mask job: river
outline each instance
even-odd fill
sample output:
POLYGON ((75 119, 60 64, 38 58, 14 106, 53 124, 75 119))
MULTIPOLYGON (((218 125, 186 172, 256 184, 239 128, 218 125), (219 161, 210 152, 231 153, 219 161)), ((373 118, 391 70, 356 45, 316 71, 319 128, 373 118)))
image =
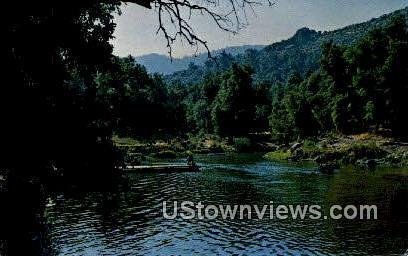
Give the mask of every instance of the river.
POLYGON ((52 255, 191 255, 195 253, 201 255, 219 254, 224 255, 402 255, 408 247, 408 186, 406 180, 383 178, 384 174, 406 172, 406 170, 386 170, 380 169, 374 172, 355 171, 350 169, 343 169, 331 175, 319 173, 314 166, 266 162, 259 154, 239 154, 235 155, 214 155, 197 157, 197 161, 202 167, 199 173, 146 174, 128 174, 128 186, 114 193, 85 192, 81 193, 53 193, 46 211, 46 220, 48 227, 48 247, 52 255), (375 204, 378 208, 378 219, 374 220, 290 219, 282 220, 266 218, 238 220, 217 218, 213 220, 203 219, 184 220, 180 218, 170 220, 162 217, 162 204, 163 200, 169 203, 187 201, 206 204, 246 204, 255 205, 282 204, 321 205, 323 209, 328 209, 332 204, 345 205, 375 204))

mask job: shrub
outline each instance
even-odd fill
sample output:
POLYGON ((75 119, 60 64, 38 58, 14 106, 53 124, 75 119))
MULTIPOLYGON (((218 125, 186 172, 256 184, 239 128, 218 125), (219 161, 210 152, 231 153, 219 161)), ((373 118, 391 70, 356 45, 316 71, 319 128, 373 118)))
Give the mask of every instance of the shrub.
POLYGON ((353 163, 359 159, 375 159, 384 157, 386 154, 386 152, 374 143, 365 144, 355 143, 348 147, 344 150, 345 156, 348 159, 344 159, 349 163, 353 163))
POLYGON ((291 157, 291 153, 287 151, 280 150, 276 151, 270 152, 264 155, 264 159, 265 158, 270 161, 287 161, 291 157))
POLYGON ((245 137, 235 137, 237 138, 233 138, 233 144, 235 148, 238 152, 242 152, 249 151, 251 148, 252 144, 250 139, 245 137))
POLYGON ((304 154, 310 158, 316 157, 324 152, 324 149, 315 142, 310 140, 305 140, 302 147, 304 154))
POLYGON ((125 157, 125 163, 128 165, 139 165, 142 161, 144 158, 144 156, 142 154, 138 153, 130 153, 128 152, 125 157))

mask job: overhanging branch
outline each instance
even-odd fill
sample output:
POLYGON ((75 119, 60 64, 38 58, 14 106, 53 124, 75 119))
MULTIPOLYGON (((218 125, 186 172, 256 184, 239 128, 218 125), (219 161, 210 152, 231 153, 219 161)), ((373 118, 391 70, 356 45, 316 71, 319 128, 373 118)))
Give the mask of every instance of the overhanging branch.
POLYGON ((196 34, 191 24, 191 17, 200 15, 210 17, 217 27, 222 30, 229 33, 235 34, 248 25, 247 12, 248 7, 252 12, 255 5, 260 6, 264 4, 271 6, 275 3, 270 0, 182 0, 122 0, 121 2, 137 4, 151 9, 153 5, 158 15, 158 21, 159 25, 157 33, 161 32, 165 38, 169 52, 170 58, 172 55, 172 46, 175 41, 180 40, 186 41, 190 46, 195 47, 197 52, 200 45, 205 48, 210 56, 210 51, 207 42, 196 34))

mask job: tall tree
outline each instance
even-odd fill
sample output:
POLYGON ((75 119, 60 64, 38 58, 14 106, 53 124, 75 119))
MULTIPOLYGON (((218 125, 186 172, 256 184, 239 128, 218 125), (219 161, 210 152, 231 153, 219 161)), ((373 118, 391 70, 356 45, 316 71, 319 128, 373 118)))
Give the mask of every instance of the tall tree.
POLYGON ((254 118, 254 93, 252 85, 252 69, 246 66, 242 67, 234 64, 229 71, 224 74, 222 78, 222 83, 214 102, 212 113, 212 118, 216 132, 221 135, 242 135, 248 133, 253 124, 254 118))

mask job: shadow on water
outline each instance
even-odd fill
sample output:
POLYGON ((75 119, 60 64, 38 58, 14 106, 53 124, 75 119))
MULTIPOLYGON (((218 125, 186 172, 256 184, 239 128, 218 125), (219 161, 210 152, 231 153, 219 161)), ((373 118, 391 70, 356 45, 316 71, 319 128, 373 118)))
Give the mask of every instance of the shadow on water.
POLYGON ((0 238, 1 242, 0 251, 0 255, 40 255, 43 253, 42 248, 45 248, 42 244, 45 240, 43 236, 46 232, 44 221, 42 217, 42 213, 44 209, 42 203, 42 194, 40 185, 34 181, 23 181, 8 187, 7 191, 0 192, 0 204, 2 207, 0 211, 0 238))
MULTIPOLYGON (((81 198, 92 191, 100 191, 96 194, 106 195, 108 193, 111 194, 119 189, 124 190, 126 184, 117 178, 117 175, 113 175, 111 171, 99 170, 97 178, 94 175, 91 180, 86 175, 76 176, 76 182, 63 178, 43 175, 43 171, 32 170, 28 171, 0 171, 0 203, 1 207, 0 214, 0 256, 19 255, 50 255, 49 245, 50 243, 49 237, 50 231, 46 216, 46 208, 55 204, 51 196, 56 193, 63 193, 68 196, 81 198)), ((88 173, 98 173, 95 170, 88 173)))
POLYGON ((407 247, 408 233, 407 209, 408 187, 406 181, 383 179, 386 173, 406 172, 408 170, 393 170, 381 169, 374 172, 359 172, 348 169, 341 170, 333 175, 320 174, 315 167, 265 162, 260 155, 221 155, 196 157, 202 168, 200 173, 140 174, 132 174, 127 177, 127 186, 121 186, 116 191, 106 192, 81 192, 77 193, 57 192, 50 193, 50 203, 45 207, 44 216, 46 227, 47 251, 52 255, 142 255, 146 254, 177 255, 205 254, 266 255, 270 254, 293 255, 379 255, 402 254, 407 247), (333 204, 345 205, 376 204, 379 210, 379 220, 287 220, 269 219, 269 212, 264 219, 238 220, 225 219, 205 220, 196 219, 184 221, 179 218, 169 220, 162 218, 162 204, 164 200, 170 204, 174 201, 191 201, 195 203, 201 202, 206 205, 233 204, 270 205, 287 204, 320 204, 325 211, 333 204))

